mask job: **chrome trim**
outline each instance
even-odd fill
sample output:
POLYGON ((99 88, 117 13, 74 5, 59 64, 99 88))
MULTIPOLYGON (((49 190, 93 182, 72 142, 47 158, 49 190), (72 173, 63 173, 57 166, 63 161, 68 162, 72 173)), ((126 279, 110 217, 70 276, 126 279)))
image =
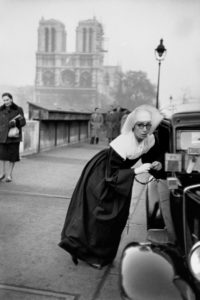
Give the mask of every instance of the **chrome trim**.
POLYGON ((188 260, 189 268, 191 272, 196 279, 197 280, 199 281, 199 279, 197 279, 192 268, 191 263, 191 258, 193 254, 196 249, 200 248, 200 241, 199 241, 195 243, 189 253, 188 260))
POLYGON ((184 246, 185 254, 188 254, 187 247, 187 239, 186 230, 187 232, 186 223, 186 216, 185 212, 186 202, 186 194, 189 190, 200 187, 200 184, 197 184, 189 186, 185 188, 184 187, 183 194, 183 230, 184 242, 184 246))

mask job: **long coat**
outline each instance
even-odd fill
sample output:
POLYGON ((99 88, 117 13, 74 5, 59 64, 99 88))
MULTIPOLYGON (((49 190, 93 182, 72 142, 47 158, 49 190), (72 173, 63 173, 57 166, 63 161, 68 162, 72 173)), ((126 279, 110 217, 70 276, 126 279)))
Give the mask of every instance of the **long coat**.
POLYGON ((99 137, 102 125, 103 125, 103 115, 99 113, 93 113, 91 116, 90 122, 91 128, 91 137, 99 137))
POLYGON ((21 141, 22 139, 22 132, 21 128, 26 124, 26 119, 25 121, 23 109, 14 103, 13 102, 9 108, 8 108, 4 105, 0 106, 0 143, 16 143, 21 141), (15 138, 9 138, 8 136, 8 132, 10 128, 9 123, 15 116, 20 115, 21 117, 17 119, 17 121, 16 125, 19 129, 19 137, 15 138))
POLYGON ((115 111, 110 111, 106 116, 106 120, 107 134, 107 138, 110 140, 112 140, 117 137, 120 133, 120 128, 121 116, 121 112, 115 111))
POLYGON ((154 145, 147 154, 133 160, 123 159, 111 148, 102 150, 89 161, 83 170, 72 196, 61 235, 61 241, 58 245, 72 255, 76 255, 80 259, 90 263, 97 263, 103 265, 109 264, 114 258, 117 252, 122 232, 125 226, 128 217, 131 198, 131 194, 134 177, 134 173, 131 168, 141 157, 144 161, 153 162, 158 152, 157 145, 154 145))

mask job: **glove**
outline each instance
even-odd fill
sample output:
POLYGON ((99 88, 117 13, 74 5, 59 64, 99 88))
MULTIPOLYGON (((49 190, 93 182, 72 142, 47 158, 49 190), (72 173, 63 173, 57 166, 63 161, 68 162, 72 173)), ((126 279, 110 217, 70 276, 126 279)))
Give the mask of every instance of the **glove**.
POLYGON ((162 167, 162 164, 160 162, 156 161, 154 161, 151 165, 151 169, 153 170, 160 171, 162 167))
POLYGON ((17 121, 13 120, 9 122, 9 127, 11 128, 16 126, 16 122, 17 121))
POLYGON ((134 173, 137 175, 138 174, 144 173, 148 173, 151 168, 151 163, 146 163, 144 164, 143 164, 140 166, 134 169, 134 173))

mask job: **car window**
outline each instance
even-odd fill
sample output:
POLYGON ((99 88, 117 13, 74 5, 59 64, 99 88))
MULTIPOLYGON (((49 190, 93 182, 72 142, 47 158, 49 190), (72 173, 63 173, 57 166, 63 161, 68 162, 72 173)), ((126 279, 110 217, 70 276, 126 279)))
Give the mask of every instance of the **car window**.
POLYGON ((177 146, 177 152, 182 153, 183 157, 183 169, 187 172, 195 171, 200 173, 200 129, 196 130, 192 129, 194 130, 178 130, 177 133, 177 142, 176 148, 177 146))
POLYGON ((181 130, 177 131, 177 150, 186 150, 191 147, 194 148, 200 148, 200 130, 181 130))

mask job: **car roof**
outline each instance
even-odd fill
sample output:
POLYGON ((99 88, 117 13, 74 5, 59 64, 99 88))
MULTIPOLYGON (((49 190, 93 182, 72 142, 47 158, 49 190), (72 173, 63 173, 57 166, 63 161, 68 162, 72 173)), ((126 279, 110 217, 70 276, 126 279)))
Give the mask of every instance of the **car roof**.
POLYGON ((167 109, 161 110, 162 113, 164 117, 168 119, 172 119, 175 115, 183 115, 181 116, 192 114, 200 114, 200 103, 196 103, 190 103, 177 105, 172 108, 174 109, 167 109))
POLYGON ((193 105, 191 104, 187 104, 176 106, 176 108, 175 110, 170 112, 168 111, 162 111, 163 117, 164 115, 164 120, 163 120, 165 124, 171 124, 177 126, 195 126, 200 125, 200 104, 198 103, 194 103, 193 105))

